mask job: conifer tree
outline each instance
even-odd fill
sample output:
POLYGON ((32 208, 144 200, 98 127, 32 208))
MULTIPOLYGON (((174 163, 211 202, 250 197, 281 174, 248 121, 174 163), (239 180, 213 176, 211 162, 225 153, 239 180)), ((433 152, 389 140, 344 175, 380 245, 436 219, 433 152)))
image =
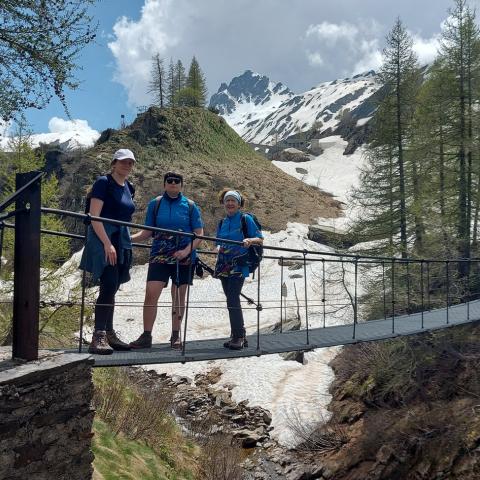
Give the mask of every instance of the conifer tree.
POLYGON ((411 125, 415 104, 415 96, 419 83, 419 72, 416 57, 412 49, 412 41, 401 21, 398 18, 387 38, 387 45, 383 52, 383 63, 380 73, 380 77, 386 87, 386 95, 379 105, 375 115, 373 132, 368 149, 368 163, 361 177, 360 187, 355 191, 352 199, 368 212, 357 224, 357 230, 370 231, 373 238, 388 239, 388 245, 383 245, 393 254, 399 251, 403 257, 407 256, 409 231, 408 224, 411 212, 409 211, 412 201, 409 189, 411 185, 407 178, 407 157, 406 152, 411 134, 411 125))
POLYGON ((192 59, 186 81, 186 87, 190 89, 196 94, 190 96, 193 103, 191 106, 198 107, 205 107, 207 100, 207 92, 206 81, 203 73, 195 56, 192 59))
POLYGON ((167 78, 167 99, 168 105, 172 107, 175 106, 175 96, 176 92, 175 77, 175 66, 171 57, 168 69, 167 78))
MULTIPOLYGON (((474 162, 473 142, 474 124, 473 103, 479 100, 478 90, 474 85, 479 72, 479 35, 474 13, 470 10, 465 0, 454 0, 454 8, 449 11, 449 18, 446 23, 442 35, 442 42, 440 52, 443 68, 451 80, 447 99, 449 103, 447 123, 450 135, 451 154, 455 157, 456 163, 457 185, 457 204, 456 221, 458 245, 458 256, 468 258, 472 255, 470 250, 472 238, 471 232, 474 162)), ((460 274, 465 275, 468 264, 464 263, 460 265, 460 274)))
POLYGON ((186 78, 185 69, 181 60, 178 60, 175 67, 175 85, 176 83, 175 91, 175 95, 186 86, 186 78))
POLYGON ((166 99, 167 87, 167 81, 165 69, 163 64, 163 60, 157 52, 152 58, 151 79, 149 83, 148 93, 152 93, 154 97, 155 103, 162 108, 163 108, 166 99))

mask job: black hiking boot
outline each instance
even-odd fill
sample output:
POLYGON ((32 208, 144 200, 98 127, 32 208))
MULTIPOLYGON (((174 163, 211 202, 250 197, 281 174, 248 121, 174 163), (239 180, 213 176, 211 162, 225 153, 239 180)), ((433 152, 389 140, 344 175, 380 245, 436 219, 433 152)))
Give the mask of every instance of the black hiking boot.
POLYGON ((94 332, 92 336, 92 340, 88 349, 89 354, 108 355, 113 353, 113 348, 109 345, 106 332, 102 330, 99 330, 94 332))
POLYGON ((239 350, 243 349, 244 345, 244 338, 242 337, 234 337, 229 343, 229 348, 233 350, 239 350))
POLYGON ((145 332, 140 335, 138 339, 130 343, 129 346, 133 349, 147 349, 151 348, 152 344, 152 337, 151 333, 150 333, 145 332))
POLYGON ((114 329, 111 331, 107 331, 106 334, 109 345, 115 350, 118 351, 130 351, 131 349, 130 345, 126 343, 119 339, 114 329))

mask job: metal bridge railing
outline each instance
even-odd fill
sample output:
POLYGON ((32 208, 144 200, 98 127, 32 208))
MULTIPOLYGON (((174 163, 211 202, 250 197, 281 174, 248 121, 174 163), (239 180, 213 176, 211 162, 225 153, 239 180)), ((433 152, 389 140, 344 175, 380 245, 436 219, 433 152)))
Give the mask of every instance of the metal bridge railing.
MULTIPOLYGON (((327 328, 327 317, 346 309, 350 312, 353 340, 356 336, 357 323, 362 320, 382 317, 391 322, 391 332, 395 335, 397 316, 420 313, 421 330, 424 328, 424 312, 445 305, 445 323, 449 325, 449 314, 451 305, 479 296, 478 287, 472 288, 471 275, 472 265, 478 270, 479 259, 431 259, 397 258, 311 250, 264 245, 265 259, 277 260, 280 271, 279 292, 270 298, 261 298, 262 263, 257 270, 256 299, 246 297, 251 309, 256 310, 256 352, 261 355, 261 314, 263 310, 275 309, 279 312, 280 332, 284 331, 288 308, 297 307, 298 316, 303 309, 305 333, 305 349, 309 348, 312 319, 320 317, 321 328, 327 328), (284 269, 293 265, 303 272, 304 299, 287 300, 284 269), (316 278, 311 268, 309 279, 307 265, 320 264, 316 278), (467 275, 459 276, 459 265, 468 262, 467 275), (362 305, 362 299, 371 291, 378 293, 373 302, 367 298, 362 305), (361 291, 366 285, 370 286, 367 292, 361 291), (367 309, 366 304, 375 306, 367 309)), ((40 207, 40 184, 42 175, 39 171, 17 176, 16 191, 0 204, 0 259, 2 254, 4 228, 15 229, 12 356, 30 361, 38 357, 39 331, 39 309, 56 305, 73 306, 76 302, 40 301, 40 234, 60 236, 85 241, 86 235, 42 229, 40 225, 41 214, 67 216, 83 220, 86 224, 96 221, 182 236, 194 239, 198 238, 214 244, 220 241, 241 246, 242 242, 233 241, 109 219, 58 209, 40 207), (15 210, 1 213, 15 202, 15 210), (14 224, 5 220, 15 218, 14 224)), ((83 271, 78 350, 82 352, 85 307, 90 305, 86 300, 86 277, 83 271)), ((187 289, 183 329, 183 341, 182 358, 186 353, 189 310, 201 307, 190 300, 190 284, 187 289)), ((198 250, 201 255, 217 255, 212 251, 198 250)), ((151 248, 146 244, 132 244, 136 248, 151 248)), ((211 304, 208 308, 226 308, 211 304)), ((467 302, 467 320, 470 318, 467 302)))

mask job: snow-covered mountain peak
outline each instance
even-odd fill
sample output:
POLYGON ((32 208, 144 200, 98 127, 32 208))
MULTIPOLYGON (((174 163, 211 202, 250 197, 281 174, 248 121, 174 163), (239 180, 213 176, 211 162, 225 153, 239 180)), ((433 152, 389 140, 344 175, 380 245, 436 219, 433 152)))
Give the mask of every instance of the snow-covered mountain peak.
POLYGON ((295 95, 285 86, 281 83, 274 83, 266 76, 247 70, 241 75, 233 78, 229 84, 222 83, 217 93, 212 96, 210 102, 210 106, 217 108, 222 115, 229 115, 238 110, 241 105, 250 104, 256 106, 265 106, 270 109, 273 105, 280 104, 285 98, 290 98, 295 95))
POLYGON ((321 133, 329 129, 334 131, 346 111, 351 112, 357 120, 368 118, 372 113, 374 107, 370 105, 366 108, 364 105, 381 86, 375 71, 369 71, 347 78, 321 83, 302 94, 296 95, 280 82, 275 84, 266 77, 248 70, 243 75, 233 78, 228 86, 223 82, 218 92, 211 97, 210 106, 217 108, 232 128, 248 142, 269 145, 299 132, 305 132, 314 127, 321 133))

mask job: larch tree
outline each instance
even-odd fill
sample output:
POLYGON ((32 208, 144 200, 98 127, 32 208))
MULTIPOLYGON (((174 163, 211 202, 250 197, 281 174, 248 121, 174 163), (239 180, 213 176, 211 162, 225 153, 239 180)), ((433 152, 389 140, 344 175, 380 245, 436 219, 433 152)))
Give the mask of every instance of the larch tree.
POLYGON ((163 63, 163 60, 157 52, 152 58, 151 78, 148 87, 147 93, 151 93, 153 95, 155 103, 160 107, 163 108, 166 102, 167 94, 167 77, 163 63))
POLYGON ((57 96, 68 114, 65 93, 66 89, 76 89, 79 84, 73 73, 78 67, 78 55, 83 48, 94 40, 96 27, 91 25, 92 19, 87 10, 96 0, 5 0, 0 3, 0 118, 8 120, 27 108, 41 109, 47 105, 53 96, 57 96))

